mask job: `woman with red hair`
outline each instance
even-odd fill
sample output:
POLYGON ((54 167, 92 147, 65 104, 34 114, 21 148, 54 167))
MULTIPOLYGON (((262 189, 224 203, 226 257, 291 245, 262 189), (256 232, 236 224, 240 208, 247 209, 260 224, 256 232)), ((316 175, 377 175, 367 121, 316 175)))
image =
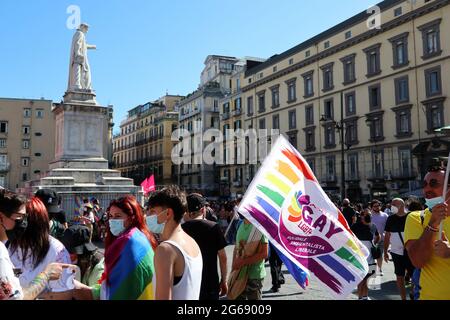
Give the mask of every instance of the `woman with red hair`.
MULTIPOLYGON (((10 243, 8 248, 11 260, 16 269, 16 271, 19 275, 19 280, 22 287, 28 287, 38 274, 44 271, 48 264, 56 262, 67 264, 71 264, 70 255, 62 243, 51 236, 49 231, 50 225, 49 217, 45 206, 38 197, 34 197, 26 203, 26 222, 20 233, 9 239, 10 243)), ((51 291, 60 292, 67 292, 67 298, 63 295, 59 295, 58 299, 69 299, 71 296, 69 284, 59 281, 50 281, 49 286, 51 291)))
POLYGON ((153 283, 154 271, 153 257, 157 242, 147 227, 141 207, 133 196, 127 196, 111 202, 107 211, 108 217, 105 244, 105 270, 100 281, 101 285, 97 285, 91 288, 78 284, 74 296, 77 299, 127 300, 154 300, 154 287, 153 283))

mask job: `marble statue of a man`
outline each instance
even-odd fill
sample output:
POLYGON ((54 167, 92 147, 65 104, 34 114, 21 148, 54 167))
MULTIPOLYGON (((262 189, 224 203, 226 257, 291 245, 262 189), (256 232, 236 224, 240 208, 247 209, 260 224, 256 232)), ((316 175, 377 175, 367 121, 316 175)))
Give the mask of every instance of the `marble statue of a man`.
POLYGON ((70 60, 69 82, 68 87, 68 91, 85 90, 92 90, 91 81, 91 74, 87 54, 88 49, 96 49, 96 45, 88 45, 86 42, 86 35, 88 31, 89 27, 88 25, 83 23, 79 27, 73 37, 72 42, 70 60))

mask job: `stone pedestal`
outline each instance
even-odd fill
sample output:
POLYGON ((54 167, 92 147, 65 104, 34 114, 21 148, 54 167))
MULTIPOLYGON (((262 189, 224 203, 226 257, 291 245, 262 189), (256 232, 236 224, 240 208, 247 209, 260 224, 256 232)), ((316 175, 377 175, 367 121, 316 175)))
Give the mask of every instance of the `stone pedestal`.
POLYGON ((38 189, 47 188, 55 190, 62 198, 61 206, 65 210, 69 220, 74 214, 78 214, 75 197, 88 198, 96 197, 100 202, 102 207, 106 208, 111 200, 126 195, 131 194, 138 198, 139 203, 143 200, 142 188, 134 185, 132 179, 122 177, 119 171, 109 169, 107 158, 109 140, 108 135, 109 116, 108 109, 97 104, 94 91, 89 90, 66 92, 63 102, 54 105, 53 111, 56 122, 56 135, 55 158, 49 165, 50 172, 47 177, 40 179, 40 185, 33 187, 34 191, 38 189))

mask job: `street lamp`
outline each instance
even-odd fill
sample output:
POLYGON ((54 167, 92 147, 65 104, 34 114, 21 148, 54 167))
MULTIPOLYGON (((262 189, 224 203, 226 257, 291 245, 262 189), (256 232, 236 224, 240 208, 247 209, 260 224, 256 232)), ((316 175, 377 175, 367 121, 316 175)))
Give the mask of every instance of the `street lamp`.
POLYGON ((345 152, 345 144, 348 150, 352 144, 346 144, 344 141, 345 134, 344 111, 343 93, 341 91, 340 96, 341 118, 339 122, 331 119, 326 115, 321 116, 320 122, 324 124, 328 122, 333 124, 340 134, 341 146, 341 201, 346 198, 345 181, 345 162, 344 158, 345 152))

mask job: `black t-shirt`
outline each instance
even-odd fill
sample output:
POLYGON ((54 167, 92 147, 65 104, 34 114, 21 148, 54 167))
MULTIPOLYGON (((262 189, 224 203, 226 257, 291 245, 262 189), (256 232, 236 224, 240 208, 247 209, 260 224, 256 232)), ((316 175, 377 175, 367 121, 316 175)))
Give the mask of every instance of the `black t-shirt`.
POLYGON ((409 214, 407 214, 403 216, 399 216, 396 214, 389 216, 386 222, 385 229, 386 232, 396 233, 400 232, 404 232, 407 216, 409 214))
POLYGON ((349 206, 350 207, 344 207, 342 210, 342 212, 349 226, 352 226, 353 222, 353 217, 356 216, 356 212, 353 208, 349 206))
POLYGON ((56 220, 58 222, 64 225, 67 221, 66 217, 65 212, 61 210, 57 213, 49 213, 50 220, 51 219, 56 220))
POLYGON ((373 241, 375 237, 379 235, 375 225, 373 224, 368 225, 364 224, 363 223, 358 221, 351 227, 351 229, 357 238, 362 241, 373 241))
POLYGON ((183 230, 195 240, 199 246, 202 254, 203 264, 201 291, 204 292, 219 291, 220 287, 217 262, 218 258, 218 251, 226 247, 227 243, 221 230, 219 224, 206 220, 190 220, 181 225, 183 230))

